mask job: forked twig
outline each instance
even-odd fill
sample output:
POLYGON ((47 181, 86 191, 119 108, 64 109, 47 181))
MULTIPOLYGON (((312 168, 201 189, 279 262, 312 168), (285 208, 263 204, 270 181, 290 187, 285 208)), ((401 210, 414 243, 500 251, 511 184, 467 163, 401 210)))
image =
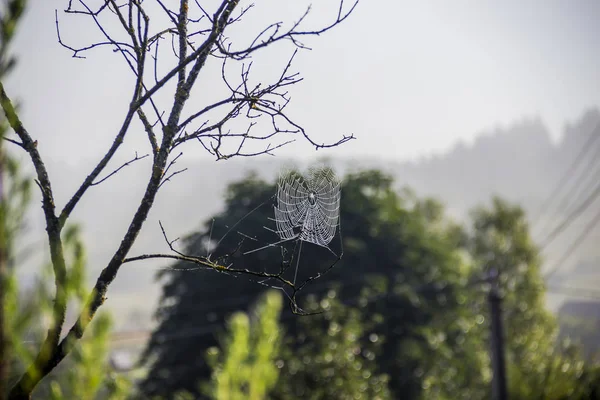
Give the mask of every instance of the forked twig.
POLYGON ((149 156, 149 154, 146 154, 140 157, 136 152, 134 158, 124 163, 105 177, 96 182, 94 182, 89 186, 94 186, 98 185, 102 183, 119 172, 119 171, 135 162, 143 159, 149 156))

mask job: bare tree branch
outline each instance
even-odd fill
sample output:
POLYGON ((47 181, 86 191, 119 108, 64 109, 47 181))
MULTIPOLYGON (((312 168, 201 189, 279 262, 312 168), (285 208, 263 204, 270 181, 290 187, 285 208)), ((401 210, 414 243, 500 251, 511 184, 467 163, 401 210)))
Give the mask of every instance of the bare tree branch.
POLYGON ((55 213, 55 207, 51 183, 44 163, 37 149, 37 141, 33 140, 19 118, 10 99, 6 93, 2 82, 0 80, 0 101, 2 108, 11 127, 21 140, 22 146, 29 155, 36 171, 38 185, 42 194, 42 206, 44 213, 47 233, 49 241, 51 260, 55 277, 55 295, 51 322, 45 339, 34 361, 29 367, 21 382, 18 386, 19 390, 31 390, 36 383, 30 377, 39 372, 56 353, 61 331, 65 320, 67 303, 66 288, 66 266, 60 233, 61 227, 55 213))
MULTIPOLYGON (((141 94, 143 87, 143 79, 145 63, 145 56, 146 52, 136 49, 138 57, 137 64, 137 77, 132 100, 127 114, 119 132, 116 137, 111 147, 102 159, 88 176, 73 196, 65 206, 61 212, 59 218, 59 226, 62 228, 70 214, 88 188, 91 187, 94 181, 103 170, 121 145, 128 130, 134 114, 141 105, 137 105, 137 101, 141 94)), ((144 35, 145 40, 144 45, 146 45, 148 36, 148 24, 146 24, 144 35)), ((95 15, 93 17, 95 21, 107 38, 109 37, 101 27, 95 15)), ((111 2, 114 6, 116 11, 121 15, 118 8, 113 0, 111 2)))
POLYGON ((172 259, 189 262, 194 264, 221 272, 248 275, 263 278, 274 279, 282 283, 291 288, 295 288, 295 285, 290 281, 284 278, 279 274, 274 274, 263 272, 259 272, 246 269, 237 269, 215 263, 204 257, 190 256, 175 254, 145 254, 125 259, 123 262, 124 263, 149 259, 162 258, 172 259))
POLYGON ((92 183, 91 186, 95 186, 100 184, 116 174, 122 169, 130 165, 136 161, 143 159, 149 156, 146 154, 140 157, 136 151, 135 157, 132 159, 124 163, 105 177, 96 182, 92 183))
POLYGON ((290 40, 299 48, 307 48, 305 45, 298 41, 297 37, 308 36, 317 36, 330 30, 348 18, 358 4, 359 0, 356 0, 348 10, 344 12, 344 0, 341 0, 336 19, 330 24, 325 27, 316 30, 296 31, 296 30, 306 18, 310 12, 310 6, 298 21, 285 33, 279 34, 281 23, 272 24, 259 33, 248 47, 244 49, 233 51, 226 49, 222 43, 218 43, 218 48, 223 55, 240 60, 247 58, 252 53, 268 46, 276 42, 284 40, 290 40), (266 39, 260 40, 268 31, 273 31, 266 39))
MULTIPOLYGON (((122 263, 126 263, 151 259, 169 259, 186 262, 194 265, 198 268, 204 268, 227 274, 252 276, 263 279, 257 283, 263 283, 267 281, 275 281, 284 285, 279 289, 282 289, 288 298, 290 309, 295 315, 312 315, 321 313, 315 312, 308 313, 301 309, 297 302, 297 296, 309 283, 320 278, 333 269, 342 258, 343 253, 338 256, 333 253, 337 258, 326 270, 314 276, 309 277, 297 285, 285 278, 283 276, 292 263, 293 259, 288 262, 283 262, 278 273, 271 273, 246 269, 233 268, 231 264, 227 265, 211 260, 210 257, 186 255, 174 248, 174 244, 180 239, 169 240, 166 233, 163 224, 159 222, 160 227, 163 237, 169 248, 174 254, 155 253, 149 254, 144 254, 124 259, 122 263), (285 288, 291 290, 291 295, 286 292, 285 288)), ((240 249, 233 250, 232 254, 240 249)), ((249 236, 241 234, 247 238, 249 236)), ((226 254, 224 258, 229 257, 226 254)))
POLYGON ((25 148, 24 144, 16 140, 11 139, 6 137, 3 137, 3 140, 5 140, 18 146, 24 149, 26 149, 25 148))
POLYGON ((79 48, 75 48, 64 43, 61 37, 60 32, 58 16, 58 10, 55 10, 55 20, 56 32, 59 44, 63 47, 73 52, 72 58, 80 58, 84 59, 86 57, 79 54, 98 47, 107 46, 112 46, 126 55, 127 55, 134 59, 133 54, 129 50, 133 50, 132 46, 126 43, 122 42, 114 41, 111 39, 101 42, 97 42, 90 45, 79 48))
POLYGON ((20 141, 3 138, 27 150, 37 173, 37 183, 41 190, 57 290, 54 306, 54 320, 37 359, 15 386, 10 394, 16 398, 27 397, 38 382, 52 370, 71 351, 106 298, 108 288, 124 263, 154 258, 163 258, 179 260, 233 275, 245 274, 276 282, 291 290, 290 305, 296 314, 300 309, 294 300, 298 291, 317 276, 296 286, 282 277, 287 265, 277 274, 241 269, 205 258, 188 256, 177 251, 160 225, 172 254, 146 254, 134 257, 127 257, 153 205, 160 187, 185 169, 170 172, 182 153, 172 159, 174 147, 196 141, 219 161, 238 156, 273 155, 273 151, 301 137, 317 148, 334 147, 354 138, 345 135, 335 143, 321 143, 310 137, 303 127, 289 115, 287 107, 291 99, 288 88, 302 81, 302 76, 290 70, 297 50, 307 48, 299 39, 305 36, 318 36, 344 21, 355 9, 357 1, 348 8, 340 0, 337 16, 331 24, 317 29, 303 29, 310 9, 285 31, 283 22, 272 23, 256 35, 249 45, 240 49, 234 49, 235 42, 225 36, 226 29, 250 15, 254 4, 241 8, 238 0, 220 0, 212 13, 198 1, 180 0, 176 9, 167 1, 157 0, 159 13, 168 17, 160 19, 160 28, 153 25, 142 0, 128 0, 118 4, 116 0, 105 0, 90 8, 86 0, 69 0, 64 11, 69 18, 86 18, 99 32, 102 39, 83 46, 71 46, 63 39, 57 10, 55 14, 57 42, 76 58, 85 58, 86 52, 109 48, 123 58, 135 78, 128 109, 111 145, 57 216, 49 178, 34 141, 21 124, 0 81, 0 103, 20 141), (61 230, 77 205, 90 187, 102 183, 132 163, 147 157, 137 155, 104 177, 98 179, 123 143, 136 114, 146 134, 154 156, 145 191, 119 245, 99 276, 76 322, 59 343, 66 308, 64 292, 66 271, 60 236, 61 230), (260 50, 287 39, 297 47, 279 76, 267 82, 255 83, 252 75, 253 63, 244 61, 260 50), (222 60, 221 81, 229 92, 218 101, 202 106, 184 115, 184 109, 201 72, 209 59, 222 60), (172 51, 158 44, 171 34, 174 59, 163 76, 158 73, 159 57, 172 51), (176 83, 171 105, 163 109, 156 97, 176 76, 176 83), (148 101, 157 120, 152 124, 143 108, 148 101), (236 68, 241 65, 241 72, 230 78, 228 61, 236 68), (110 25, 104 23, 108 17, 117 23, 110 25), (255 141, 261 146, 247 148, 255 141))
MULTIPOLYGON (((184 172, 188 169, 184 168, 180 170, 173 172, 170 175, 169 172, 170 168, 175 165, 177 161, 183 154, 181 151, 172 161, 170 161, 165 170, 163 174, 165 176, 159 185, 159 188, 168 181, 170 181, 172 177, 184 172)), ((164 228, 163 230, 163 235, 164 233, 164 228)), ((162 225, 161 223, 161 227, 162 229, 162 225)))
MULTIPOLYGON (((151 125, 142 109, 140 106, 137 110, 138 117, 144 126, 147 133, 148 137, 152 150, 154 156, 156 156, 159 150, 157 141, 152 124, 151 125)), ((160 115, 159 118, 160 121, 160 115)))
MULTIPOLYGON (((189 96, 189 92, 208 54, 208 50, 212 47, 225 28, 227 19, 238 4, 237 0, 224 0, 217 13, 218 17, 213 25, 213 31, 207 40, 201 47, 201 52, 183 87, 177 90, 174 103, 166 126, 163 130, 163 137, 159 152, 155 157, 151 175, 145 193, 120 245, 105 269, 101 273, 89 297, 84 310, 66 336, 60 343, 56 352, 48 365, 52 369, 69 353, 77 340, 81 338, 86 328, 98 309, 105 302, 105 295, 109 285, 115 278, 119 269, 142 227, 153 204, 164 173, 171 144, 177 128, 179 116, 184 105, 189 96)), ((130 110, 137 109, 137 107, 131 107, 130 110)), ((138 77, 144 76, 140 73, 138 77)))
POLYGON ((186 73, 184 61, 187 53, 187 46, 188 6, 188 0, 180 0, 180 5, 179 16, 177 25, 177 29, 179 36, 179 63, 181 67, 178 73, 178 88, 180 91, 183 87, 186 77, 186 73))

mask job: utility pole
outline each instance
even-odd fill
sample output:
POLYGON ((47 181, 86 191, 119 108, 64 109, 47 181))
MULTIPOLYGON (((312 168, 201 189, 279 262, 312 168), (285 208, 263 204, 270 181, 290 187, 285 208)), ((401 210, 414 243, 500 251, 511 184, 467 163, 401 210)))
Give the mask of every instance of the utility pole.
POLYGON ((505 350, 504 333, 502 321, 502 300, 499 291, 498 279, 499 275, 497 269, 492 269, 489 279, 491 285, 488 297, 490 308, 491 319, 490 324, 490 329, 493 377, 492 386, 493 400, 508 400, 506 372, 505 359, 505 350))

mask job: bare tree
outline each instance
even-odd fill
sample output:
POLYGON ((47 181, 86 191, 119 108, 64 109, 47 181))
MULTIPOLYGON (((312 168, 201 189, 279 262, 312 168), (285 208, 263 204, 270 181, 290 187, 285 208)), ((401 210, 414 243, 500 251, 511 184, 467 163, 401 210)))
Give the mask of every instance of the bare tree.
MULTIPOLYGON (((227 35, 245 19, 255 18, 254 4, 238 0, 200 1, 179 0, 177 9, 170 8, 173 2, 157 0, 100 1, 68 0, 63 16, 70 18, 84 18, 103 38, 82 47, 71 46, 61 34, 62 17, 56 12, 57 41, 75 57, 82 58, 90 51, 106 48, 122 58, 134 76, 135 83, 122 125, 114 137, 113 143, 59 213, 54 200, 52 183, 38 149, 34 134, 28 131, 16 112, 11 100, 0 81, 0 100, 2 108, 17 137, 8 140, 28 153, 37 175, 36 184, 40 188, 56 288, 52 321, 35 361, 11 390, 9 399, 27 399, 38 382, 69 354, 104 301, 107 290, 124 262, 150 258, 145 256, 127 257, 162 185, 182 171, 173 168, 181 153, 178 148, 190 142, 197 143, 218 160, 235 157, 268 154, 301 136, 316 148, 333 147, 352 139, 352 135, 342 137, 334 143, 319 143, 288 115, 286 108, 291 100, 286 89, 302 81, 301 75, 291 69, 296 52, 308 48, 303 41, 308 37, 323 34, 345 20, 355 10, 358 0, 349 5, 337 0, 329 21, 318 28, 310 27, 310 7, 294 21, 269 23, 243 44, 243 40, 231 38, 227 35), (147 136, 149 152, 153 160, 145 192, 120 244, 98 278, 77 321, 61 340, 66 311, 65 280, 68 272, 63 253, 61 230, 89 188, 105 181, 125 166, 147 156, 137 156, 112 172, 106 173, 106 169, 130 131, 136 117, 141 123, 147 136), (226 89, 222 99, 193 110, 186 108, 194 87, 207 63, 219 62, 221 67, 220 80, 226 89), (252 56, 269 47, 286 43, 293 49, 287 62, 276 78, 269 82, 253 82, 252 56), (166 107, 160 105, 169 89, 172 96, 166 107)), ((208 268, 235 274, 248 273, 281 280, 295 290, 306 283, 295 285, 279 276, 260 272, 240 270, 213 262, 209 258, 187 257, 171 248, 175 254, 162 256, 185 259, 208 268)))

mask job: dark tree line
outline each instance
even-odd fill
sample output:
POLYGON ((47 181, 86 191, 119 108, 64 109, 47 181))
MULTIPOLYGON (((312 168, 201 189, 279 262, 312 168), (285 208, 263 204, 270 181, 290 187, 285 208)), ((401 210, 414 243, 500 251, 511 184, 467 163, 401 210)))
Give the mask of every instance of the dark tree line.
MULTIPOLYGON (((333 289, 342 305, 360 310, 361 320, 365 327, 361 341, 363 348, 372 347, 372 333, 378 338, 376 373, 385 375, 393 398, 418 398, 424 393, 455 394, 461 398, 488 398, 491 373, 488 352, 488 311, 483 280, 491 266, 501 268, 501 284, 505 299, 506 325, 509 332, 508 357, 514 392, 533 393, 548 384, 556 370, 548 372, 549 359, 557 350, 555 321, 543 307, 544 285, 539 272, 540 261, 529 235, 525 215, 519 207, 495 198, 491 207, 474 210, 472 226, 464 227, 447 218, 440 203, 431 199, 420 199, 408 190, 398 193, 391 178, 377 171, 364 171, 348 175, 342 184, 341 225, 344 251, 342 261, 317 281, 307 284, 297 299, 299 306, 316 305, 312 296, 325 297, 333 289)), ((145 352, 145 361, 151 361, 151 369, 142 386, 146 394, 169 396, 181 389, 198 394, 198 381, 209 377, 210 370, 205 361, 205 349, 218 345, 223 323, 231 312, 246 308, 266 289, 251 279, 233 279, 213 271, 189 270, 195 264, 180 262, 159 273, 164 285, 157 317, 160 323, 145 352)), ((183 253, 207 255, 207 245, 213 247, 212 257, 251 270, 277 271, 285 260, 279 247, 246 254, 249 250, 275 241, 273 233, 264 228, 272 217, 272 197, 277 187, 253 176, 229 186, 223 211, 205 223, 202 229, 186 238, 183 253)), ((300 349, 303 343, 331 324, 317 316, 296 316, 289 310, 280 317, 286 334, 297 339, 292 347, 300 349)), ((300 264, 299 279, 328 270, 334 257, 326 249, 305 245, 300 264)), ((294 250, 294 243, 287 243, 287 255, 294 250)), ((573 380, 563 377, 565 387, 573 380)), ((298 384, 310 388, 308 382, 298 384)))

